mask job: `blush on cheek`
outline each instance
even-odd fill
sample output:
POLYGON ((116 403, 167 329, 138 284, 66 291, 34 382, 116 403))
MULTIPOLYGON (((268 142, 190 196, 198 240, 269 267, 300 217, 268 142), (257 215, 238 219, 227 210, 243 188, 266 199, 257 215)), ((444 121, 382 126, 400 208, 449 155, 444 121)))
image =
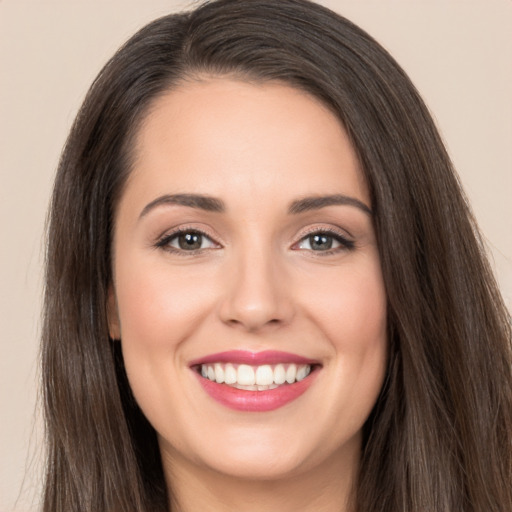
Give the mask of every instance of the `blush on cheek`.
POLYGON ((336 347, 342 351, 362 350, 365 346, 374 346, 380 344, 386 336, 386 300, 383 292, 373 287, 365 287, 364 283, 357 286, 358 292, 352 293, 345 287, 344 291, 338 294, 337 299, 333 301, 334 294, 330 295, 331 299, 323 303, 320 308, 323 313, 324 319, 322 323, 324 327, 329 328, 330 337, 337 340, 336 347), (341 328, 343 336, 339 334, 341 328))
POLYGON ((143 343, 156 343, 160 341, 167 344, 170 338, 175 339, 178 333, 192 327, 199 314, 204 311, 204 304, 207 299, 199 287, 190 282, 184 283, 182 278, 174 272, 164 271, 157 271, 143 268, 141 272, 130 272, 130 280, 125 280, 118 292, 118 307, 122 323, 121 327, 122 331, 129 332, 143 343))

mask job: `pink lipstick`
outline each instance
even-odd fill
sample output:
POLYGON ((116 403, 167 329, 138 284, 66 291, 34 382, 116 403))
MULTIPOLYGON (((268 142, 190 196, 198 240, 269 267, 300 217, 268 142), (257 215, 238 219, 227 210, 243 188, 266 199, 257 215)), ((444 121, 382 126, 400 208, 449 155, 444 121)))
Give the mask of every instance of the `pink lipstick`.
POLYGON ((218 402, 232 409, 243 411, 261 412, 274 410, 291 402, 299 397, 309 389, 316 376, 316 372, 320 367, 320 362, 294 354, 277 351, 250 352, 246 351, 228 351, 209 355, 191 362, 190 366, 197 376, 201 385, 208 395, 218 402))

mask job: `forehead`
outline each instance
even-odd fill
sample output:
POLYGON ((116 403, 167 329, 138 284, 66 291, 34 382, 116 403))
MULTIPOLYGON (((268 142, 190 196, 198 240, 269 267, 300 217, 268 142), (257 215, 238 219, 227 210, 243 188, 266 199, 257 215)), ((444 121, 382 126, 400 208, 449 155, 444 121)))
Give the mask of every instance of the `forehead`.
POLYGON ((272 195, 279 192, 281 197, 285 191, 295 195, 327 194, 335 192, 349 193, 367 201, 367 191, 354 150, 341 123, 335 115, 317 99, 302 91, 281 83, 269 82, 256 84, 224 78, 213 78, 207 80, 184 83, 160 96, 153 103, 140 127, 135 140, 133 171, 128 184, 137 182, 137 190, 149 193, 184 193, 195 192, 221 196, 236 190, 237 195, 272 195))

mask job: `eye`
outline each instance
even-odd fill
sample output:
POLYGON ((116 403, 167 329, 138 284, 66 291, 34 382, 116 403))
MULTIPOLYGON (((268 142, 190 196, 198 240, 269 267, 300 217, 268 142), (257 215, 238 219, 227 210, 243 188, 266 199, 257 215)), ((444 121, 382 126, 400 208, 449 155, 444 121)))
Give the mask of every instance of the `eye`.
POLYGON ((301 239, 295 247, 298 249, 308 250, 318 252, 336 252, 339 250, 349 250, 354 248, 354 242, 344 237, 338 233, 327 231, 316 231, 301 239))
POLYGON ((219 246, 207 235, 197 230, 182 230, 166 235, 159 241, 157 242, 156 246, 162 248, 172 251, 181 252, 183 251, 188 252, 199 251, 205 249, 215 248, 219 246))

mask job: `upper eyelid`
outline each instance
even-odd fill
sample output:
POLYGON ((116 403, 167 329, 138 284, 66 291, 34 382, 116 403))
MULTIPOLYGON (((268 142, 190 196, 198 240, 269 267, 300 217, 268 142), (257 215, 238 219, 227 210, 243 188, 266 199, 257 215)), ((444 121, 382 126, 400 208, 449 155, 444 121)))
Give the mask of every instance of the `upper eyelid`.
POLYGON ((162 234, 156 237, 156 242, 158 243, 163 240, 170 239, 179 235, 183 233, 197 233, 210 239, 211 241, 220 245, 223 245, 222 241, 219 241, 219 237, 211 233, 210 230, 191 225, 181 225, 174 228, 169 229, 165 230, 162 234))
POLYGON ((187 256, 191 257, 213 249, 216 249, 224 247, 214 238, 201 230, 195 228, 193 229, 187 229, 179 228, 172 231, 167 231, 152 244, 153 248, 185 257, 187 256), (171 244, 177 237, 184 233, 193 233, 193 232, 198 234, 210 241, 214 247, 209 247, 186 250, 178 247, 173 247, 171 244))
POLYGON ((348 231, 344 229, 331 226, 316 226, 307 229, 301 232, 298 236, 295 243, 313 234, 318 233, 324 233, 338 236, 345 239, 352 241, 354 237, 348 231))
POLYGON ((336 254, 341 251, 352 250, 356 247, 356 243, 353 237, 346 231, 340 228, 330 227, 323 227, 317 226, 314 228, 309 229, 306 233, 302 233, 300 237, 292 244, 291 249, 295 251, 298 245, 312 235, 317 234, 325 234, 337 240, 340 245, 340 247, 330 249, 323 251, 313 251, 306 249, 308 252, 312 252, 317 257, 326 256, 336 254))

